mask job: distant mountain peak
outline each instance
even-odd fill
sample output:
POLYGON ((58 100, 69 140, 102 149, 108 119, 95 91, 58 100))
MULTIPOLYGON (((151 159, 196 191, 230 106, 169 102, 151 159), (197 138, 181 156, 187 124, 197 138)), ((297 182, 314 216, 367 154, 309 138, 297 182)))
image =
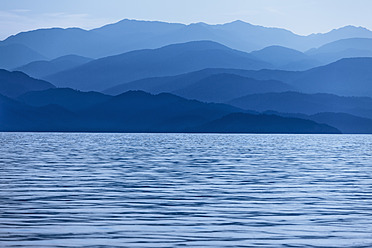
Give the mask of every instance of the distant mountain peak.
POLYGON ((198 22, 196 23, 192 23, 187 26, 199 26, 208 27, 209 25, 203 22, 198 22))
POLYGON ((336 29, 333 30, 359 30, 370 31, 370 30, 364 27, 360 26, 359 26, 348 25, 343 27, 336 29))
POLYGON ((242 25, 251 26, 257 26, 250 23, 240 20, 236 20, 234 21, 229 22, 222 24, 218 24, 221 25, 239 25, 244 26, 242 25))
MULTIPOLYGON (((346 34, 350 33, 353 35, 358 34, 362 34, 371 33, 372 31, 364 27, 360 26, 347 25, 339 28, 332 29, 331 31, 324 33, 315 33, 308 36, 328 35, 344 33, 346 34)), ((352 38, 356 38, 358 37, 354 37, 352 38)))
POLYGON ((174 48, 178 47, 183 48, 189 48, 204 49, 208 48, 209 49, 232 49, 217 42, 209 40, 200 40, 198 41, 191 41, 182 43, 178 43, 169 45, 159 48, 160 49, 174 48))

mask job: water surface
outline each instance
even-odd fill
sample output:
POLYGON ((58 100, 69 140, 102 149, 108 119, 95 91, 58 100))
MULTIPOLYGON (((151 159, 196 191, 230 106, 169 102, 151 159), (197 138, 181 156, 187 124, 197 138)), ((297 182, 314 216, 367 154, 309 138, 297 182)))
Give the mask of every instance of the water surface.
POLYGON ((0 133, 0 247, 7 247, 240 247, 372 247, 372 135, 230 135, 208 134, 82 134, 50 133, 0 133))

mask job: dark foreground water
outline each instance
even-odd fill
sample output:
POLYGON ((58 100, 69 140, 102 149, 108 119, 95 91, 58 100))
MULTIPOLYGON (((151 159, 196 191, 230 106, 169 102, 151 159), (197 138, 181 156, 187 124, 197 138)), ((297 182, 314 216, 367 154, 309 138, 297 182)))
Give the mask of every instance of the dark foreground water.
POLYGON ((165 134, 73 134, 35 133, 0 133, 0 247, 9 247, 208 247, 372 247, 372 135, 239 135, 165 134))

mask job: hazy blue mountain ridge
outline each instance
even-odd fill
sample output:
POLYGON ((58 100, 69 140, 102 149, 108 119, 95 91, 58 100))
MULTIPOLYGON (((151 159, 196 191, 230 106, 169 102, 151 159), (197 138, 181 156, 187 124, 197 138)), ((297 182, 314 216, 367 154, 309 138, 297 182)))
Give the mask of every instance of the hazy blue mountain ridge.
POLYGON ((320 123, 326 124, 330 126, 335 127, 343 133, 352 134, 372 134, 372 119, 368 118, 361 117, 350 114, 345 113, 323 112, 312 115, 299 114, 293 113, 282 113, 274 111, 265 111, 264 114, 271 114, 286 117, 305 119, 311 120, 320 123))
POLYGON ((217 102, 221 103, 244 95, 257 93, 278 92, 288 91, 294 88, 280 81, 272 80, 258 80, 241 76, 239 75, 224 73, 219 74, 215 74, 204 78, 192 84, 180 89, 172 91, 172 93, 188 99, 194 99, 205 102, 217 102))
POLYGON ((322 93, 314 94, 307 94, 296 92, 284 92, 280 93, 273 93, 255 94, 249 95, 235 99, 226 103, 239 108, 252 110, 260 112, 269 111, 274 111, 284 113, 299 113, 309 115, 325 112, 341 112, 367 118, 372 118, 372 98, 364 97, 343 97, 335 95, 322 93))
POLYGON ((35 79, 21 72, 11 72, 6 70, 0 69, 0 94, 10 97, 16 97, 30 91, 36 91, 48 89, 55 88, 55 86, 46 81, 35 79))
POLYGON ((9 70, 22 65, 29 63, 33 61, 46 59, 44 56, 37 52, 24 45, 18 44, 17 43, 13 44, 3 45, 0 42, 0 69, 5 69, 9 70))
POLYGON ((198 41, 171 45, 157 49, 151 49, 134 51, 118 55, 95 60, 81 66, 46 77, 45 79, 60 87, 69 87, 75 89, 101 91, 120 84, 131 81, 150 77, 169 76, 190 72, 207 68, 223 68, 246 69, 259 69, 271 67, 268 63, 260 61, 248 54, 240 51, 234 50, 220 44, 209 41, 198 41))
POLYGON ((96 58, 109 56, 140 49, 157 48, 175 43, 181 43, 200 40, 210 40, 223 44, 232 48, 248 52, 262 49, 269 46, 282 46, 302 51, 308 50, 312 48, 316 48, 328 43, 342 39, 355 38, 372 38, 372 32, 363 28, 349 26, 333 30, 328 33, 305 36, 297 35, 285 29, 264 27, 239 21, 224 24, 214 25, 210 25, 203 23, 196 23, 188 25, 172 23, 130 20, 125 19, 116 23, 106 25, 102 27, 90 30, 85 30, 77 28, 71 28, 63 29, 59 28, 41 29, 20 33, 9 37, 0 43, 2 45, 21 44, 51 59, 70 54, 74 54, 87 57, 96 58))
MULTIPOLYGON (((102 102, 92 104, 81 110, 68 111, 58 105, 52 104, 56 100, 47 97, 44 106, 32 107, 0 95, 0 108, 1 112, 0 131, 78 131, 113 132, 220 132, 216 129, 211 130, 205 129, 205 125, 221 118, 231 129, 225 128, 221 132, 256 132, 258 127, 265 122, 265 128, 259 128, 260 132, 268 132, 277 133, 289 131, 293 133, 311 133, 315 130, 320 133, 338 133, 338 129, 304 120, 274 116, 260 115, 244 113, 244 118, 239 120, 238 126, 235 118, 230 119, 229 114, 243 111, 228 105, 210 103, 210 104, 189 100, 173 95, 164 93, 157 95, 153 95, 139 91, 132 91, 106 99, 102 102), (227 120, 223 119, 227 115, 227 120)), ((55 89, 62 94, 71 95, 71 90, 61 89, 55 89)), ((81 101, 87 101, 86 93, 76 92, 72 94, 84 94, 86 98, 80 97, 81 101)), ((69 102, 69 97, 60 97, 58 101, 64 100, 69 102)), ((101 98, 101 94, 94 94, 92 98, 101 98)), ((63 101, 57 104, 65 105, 63 101)), ((91 99, 87 100, 92 103, 91 99)))
POLYGON ((35 61, 14 69, 16 71, 21 71, 27 74, 32 77, 39 78, 43 78, 47 76, 79 66, 92 61, 92 59, 76 55, 67 55, 48 61, 43 60, 41 61, 35 61))

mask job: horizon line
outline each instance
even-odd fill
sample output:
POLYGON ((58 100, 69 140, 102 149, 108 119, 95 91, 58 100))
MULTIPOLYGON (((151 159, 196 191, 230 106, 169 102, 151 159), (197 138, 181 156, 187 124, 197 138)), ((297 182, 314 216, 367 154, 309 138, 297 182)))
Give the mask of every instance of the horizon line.
POLYGON ((333 28, 326 32, 311 33, 306 35, 302 35, 295 32, 289 29, 280 27, 272 26, 266 26, 252 23, 238 19, 231 21, 223 23, 218 23, 196 22, 185 23, 181 22, 176 22, 157 20, 135 19, 124 18, 114 22, 109 23, 96 27, 89 29, 85 29, 81 27, 76 26, 66 27, 60 27, 56 26, 54 27, 42 27, 34 29, 26 30, 18 32, 19 33, 12 34, 0 41, 4 41, 9 38, 18 34, 30 32, 38 30, 59 29, 75 29, 73 28, 81 29, 87 31, 91 31, 97 29, 102 28, 109 25, 114 25, 124 21, 147 22, 152 22, 172 24, 178 24, 186 26, 189 26, 198 24, 202 24, 210 26, 221 26, 229 24, 238 23, 238 22, 250 25, 257 27, 260 27, 272 29, 278 29, 287 31, 298 36, 306 37, 314 35, 318 35, 330 33, 330 32, 350 27, 367 30, 372 32, 371 30, 363 26, 347 25, 335 28, 333 28))

